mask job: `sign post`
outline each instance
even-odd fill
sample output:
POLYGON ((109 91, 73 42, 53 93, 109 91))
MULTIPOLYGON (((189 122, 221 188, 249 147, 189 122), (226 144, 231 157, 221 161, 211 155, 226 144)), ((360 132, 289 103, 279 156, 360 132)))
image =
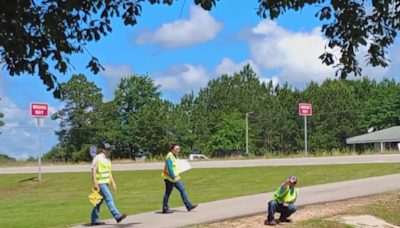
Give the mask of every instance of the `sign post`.
POLYGON ((39 173, 38 178, 40 182, 41 180, 41 154, 42 152, 41 137, 42 139, 41 132, 42 134, 41 129, 44 122, 44 118, 48 117, 49 113, 49 105, 46 103, 40 103, 34 102, 30 104, 30 113, 31 115, 34 119, 38 128, 39 132, 39 154, 38 161, 39 173))
POLYGON ((299 114, 300 116, 304 116, 304 133, 305 151, 306 156, 307 154, 307 116, 311 116, 312 114, 312 105, 309 103, 299 103, 299 114))
POLYGON ((91 146, 90 149, 90 154, 93 159, 97 154, 97 147, 95 146, 91 146))

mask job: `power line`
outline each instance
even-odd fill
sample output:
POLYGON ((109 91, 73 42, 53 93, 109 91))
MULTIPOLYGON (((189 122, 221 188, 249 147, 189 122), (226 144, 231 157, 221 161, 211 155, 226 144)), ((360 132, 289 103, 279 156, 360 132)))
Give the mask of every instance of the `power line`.
POLYGON ((185 7, 186 0, 184 0, 183 4, 181 8, 179 19, 181 19, 184 7, 185 7))

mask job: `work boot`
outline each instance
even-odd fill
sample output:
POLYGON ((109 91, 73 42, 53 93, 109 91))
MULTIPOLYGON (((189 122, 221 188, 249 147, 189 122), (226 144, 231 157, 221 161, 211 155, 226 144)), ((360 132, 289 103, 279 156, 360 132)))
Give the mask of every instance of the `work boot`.
POLYGON ((274 226, 278 224, 273 220, 271 221, 265 220, 264 225, 270 226, 274 226))
POLYGON ((292 222, 292 219, 284 218, 286 219, 278 219, 281 221, 279 222, 290 223, 292 222))
POLYGON ((117 223, 119 223, 128 216, 125 214, 120 215, 118 218, 116 218, 117 223))
POLYGON ((188 210, 189 211, 191 211, 197 207, 199 205, 193 205, 189 207, 188 210))
POLYGON ((165 214, 171 214, 175 212, 171 210, 170 210, 163 210, 162 213, 165 214))
POLYGON ((105 225, 107 223, 103 222, 96 222, 91 224, 93 226, 105 225))

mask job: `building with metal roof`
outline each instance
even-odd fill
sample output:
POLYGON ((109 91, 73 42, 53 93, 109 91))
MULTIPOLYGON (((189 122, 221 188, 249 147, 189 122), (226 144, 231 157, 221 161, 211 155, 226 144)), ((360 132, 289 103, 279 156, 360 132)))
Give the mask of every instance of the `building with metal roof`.
POLYGON ((383 151, 384 151, 386 147, 386 143, 399 142, 400 142, 400 126, 395 126, 389 128, 380 130, 349 138, 346 139, 346 143, 349 144, 357 144, 374 143, 374 148, 376 152, 383 151))

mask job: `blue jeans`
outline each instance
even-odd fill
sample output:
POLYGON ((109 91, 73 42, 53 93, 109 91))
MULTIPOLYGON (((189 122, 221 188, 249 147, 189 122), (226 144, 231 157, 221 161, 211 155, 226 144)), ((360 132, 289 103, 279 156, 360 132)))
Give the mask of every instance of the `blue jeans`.
POLYGON ((184 185, 180 179, 178 183, 171 182, 165 179, 166 190, 165 193, 163 201, 163 211, 167 211, 169 209, 168 204, 169 199, 170 195, 171 194, 174 187, 175 187, 180 191, 182 199, 187 209, 189 209, 192 205, 189 201, 185 191, 184 185))
POLYGON ((91 216, 91 220, 92 224, 98 222, 99 222, 99 216, 100 208, 103 202, 106 201, 110 211, 115 219, 116 219, 121 216, 121 215, 117 209, 116 208, 114 203, 113 198, 107 184, 99 184, 100 192, 100 193, 103 197, 103 198, 98 205, 95 206, 93 210, 91 216))
POLYGON ((297 208, 294 204, 289 204, 288 207, 283 206, 283 204, 278 204, 277 201, 273 200, 271 200, 268 204, 268 221, 273 221, 275 212, 277 212, 281 214, 279 220, 283 220, 286 219, 296 212, 297 208))

